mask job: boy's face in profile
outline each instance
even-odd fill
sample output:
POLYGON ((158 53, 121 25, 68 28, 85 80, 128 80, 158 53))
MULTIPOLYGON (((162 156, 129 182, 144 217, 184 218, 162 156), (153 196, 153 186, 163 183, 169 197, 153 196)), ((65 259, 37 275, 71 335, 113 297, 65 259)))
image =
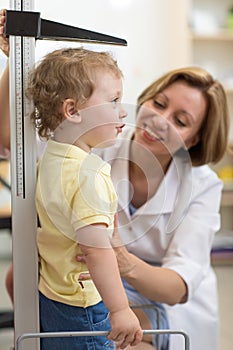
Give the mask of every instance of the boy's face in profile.
POLYGON ((58 126, 54 132, 54 140, 74 145, 89 153, 92 147, 101 148, 108 147, 114 144, 117 136, 125 125, 122 120, 127 116, 127 112, 122 107, 121 102, 123 90, 122 78, 116 76, 112 73, 104 71, 95 73, 95 88, 91 96, 81 107, 78 111, 75 105, 75 101, 72 99, 66 99, 63 103, 63 113, 65 118, 63 122, 58 126))
POLYGON ((101 72, 96 75, 96 80, 95 89, 92 95, 87 102, 84 107, 80 112, 82 119, 82 123, 86 131, 82 138, 89 147, 106 147, 114 143, 117 136, 122 130, 124 124, 122 120, 127 114, 122 107, 121 102, 123 91, 122 79, 114 76, 114 75, 108 72, 101 72))
POLYGON ((123 90, 122 78, 114 76, 114 75, 108 72, 100 72, 95 75, 95 88, 93 93, 91 96, 77 113, 75 113, 66 119, 57 129, 59 129, 59 134, 63 133, 63 139, 60 141, 76 145, 88 152, 94 147, 108 147, 115 143, 117 135, 121 132, 124 125, 122 119, 128 115, 122 107, 121 102, 123 90))

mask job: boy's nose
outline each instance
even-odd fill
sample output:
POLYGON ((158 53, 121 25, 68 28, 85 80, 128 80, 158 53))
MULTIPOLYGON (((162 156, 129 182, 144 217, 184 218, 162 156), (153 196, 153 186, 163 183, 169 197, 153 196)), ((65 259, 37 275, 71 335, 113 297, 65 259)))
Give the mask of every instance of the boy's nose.
POLYGON ((124 106, 121 106, 119 115, 120 119, 124 119, 123 118, 127 117, 128 113, 123 107, 124 106))

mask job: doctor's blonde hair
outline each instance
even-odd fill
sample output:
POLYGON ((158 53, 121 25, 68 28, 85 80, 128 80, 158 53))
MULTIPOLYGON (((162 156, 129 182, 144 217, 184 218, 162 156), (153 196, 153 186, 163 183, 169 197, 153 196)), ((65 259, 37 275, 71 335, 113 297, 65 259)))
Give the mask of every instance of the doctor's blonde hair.
POLYGON ((177 69, 170 71, 155 81, 140 94, 137 103, 137 112, 143 103, 155 97, 159 93, 175 82, 180 81, 185 81, 188 85, 197 89, 203 93, 207 100, 207 109, 205 118, 200 130, 199 129, 200 138, 199 142, 188 150, 191 158, 192 164, 196 166, 211 163, 217 163, 223 156, 227 148, 228 142, 228 135, 230 122, 226 94, 221 83, 213 78, 211 74, 205 70, 199 67, 184 67, 186 68, 177 69))

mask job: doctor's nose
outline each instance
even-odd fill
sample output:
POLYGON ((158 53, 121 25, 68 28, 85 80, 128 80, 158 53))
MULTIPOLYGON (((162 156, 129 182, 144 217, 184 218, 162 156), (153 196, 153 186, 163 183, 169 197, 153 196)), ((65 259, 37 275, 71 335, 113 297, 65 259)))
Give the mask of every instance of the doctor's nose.
POLYGON ((156 114, 153 118, 153 123, 154 125, 158 130, 165 131, 168 129, 169 123, 167 118, 166 115, 160 115, 156 114))

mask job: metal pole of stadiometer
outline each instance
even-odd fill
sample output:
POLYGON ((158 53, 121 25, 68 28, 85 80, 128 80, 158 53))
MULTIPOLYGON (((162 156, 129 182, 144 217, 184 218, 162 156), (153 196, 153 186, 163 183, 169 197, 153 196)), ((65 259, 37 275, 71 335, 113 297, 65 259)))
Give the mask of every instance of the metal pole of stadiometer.
MULTIPOLYGON (((39 333, 38 273, 38 259, 36 239, 37 221, 35 202, 36 170, 36 132, 29 118, 34 107, 25 96, 26 89, 30 71, 35 63, 35 39, 41 39, 79 41, 126 46, 127 42, 123 39, 51 21, 40 19, 39 13, 33 13, 34 7, 34 0, 11 0, 11 10, 6 14, 10 21, 6 27, 6 33, 10 38, 10 92, 11 148, 12 222, 13 254, 14 286, 14 312, 15 334, 15 348, 18 339, 25 333, 39 333)), ((33 337, 27 343, 24 350, 39 350, 39 337, 33 337)))
MULTIPOLYGON (((30 115, 33 107, 29 102, 25 96, 25 90, 30 70, 34 64, 35 60, 35 38, 24 37, 20 36, 10 36, 10 98, 11 140, 11 174, 12 196, 11 200, 12 210, 12 231, 13 253, 14 289, 14 333, 15 345, 18 337, 28 331, 35 332, 39 332, 38 282, 37 246, 36 241, 37 218, 36 214, 35 203, 36 165, 36 136, 34 128, 30 120, 30 115)), ((27 11, 33 11, 34 7, 34 0, 11 0, 10 6, 12 10, 27 11)), ((39 349, 39 339, 32 339, 25 344, 25 350, 35 350, 39 349)))

